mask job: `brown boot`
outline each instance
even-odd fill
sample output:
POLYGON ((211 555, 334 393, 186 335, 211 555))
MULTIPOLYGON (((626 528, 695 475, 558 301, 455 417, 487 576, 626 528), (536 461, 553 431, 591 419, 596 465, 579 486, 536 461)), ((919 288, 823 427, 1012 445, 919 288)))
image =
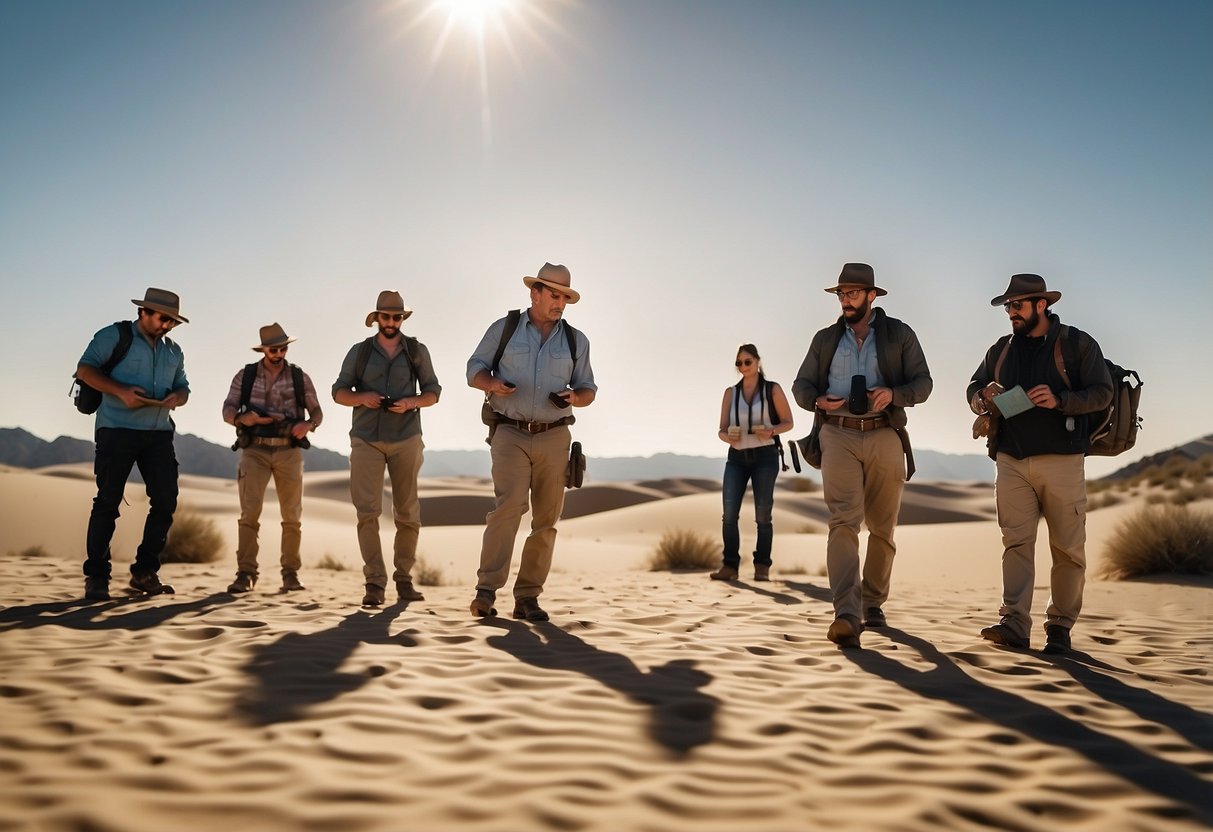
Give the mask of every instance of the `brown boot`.
POLYGON ((281 592, 301 591, 306 589, 299 580, 297 571, 293 570, 283 570, 282 575, 282 583, 281 592))
POLYGON ((375 607, 381 606, 384 603, 385 593, 384 587, 369 583, 365 584, 365 594, 362 600, 362 606, 375 607))
POLYGON ((761 564, 755 564, 754 580, 761 582, 769 581, 769 572, 770 568, 769 565, 761 564))
POLYGON ((227 592, 232 593, 246 593, 252 591, 256 582, 257 576, 252 573, 243 571, 238 571, 233 582, 227 587, 227 592))
POLYGON ((396 587, 400 600, 405 602, 422 601, 425 597, 422 593, 415 589, 411 578, 401 579, 396 581, 396 587))
POLYGON ((738 579, 739 575, 738 570, 734 567, 722 565, 718 570, 709 574, 710 580, 725 581, 733 581, 738 579))
POLYGON ((470 605, 469 609, 472 615, 479 618, 489 617, 493 617, 497 615, 497 610, 493 605, 495 597, 491 591, 479 590, 470 605))

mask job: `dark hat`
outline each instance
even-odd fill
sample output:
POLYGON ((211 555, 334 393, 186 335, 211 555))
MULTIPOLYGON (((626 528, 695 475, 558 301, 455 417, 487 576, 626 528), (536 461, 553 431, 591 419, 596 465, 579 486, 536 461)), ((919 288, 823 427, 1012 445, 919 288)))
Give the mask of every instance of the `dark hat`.
POLYGON ((876 291, 878 296, 887 295, 887 291, 875 285, 874 269, 869 265, 862 263, 848 263, 843 266, 837 285, 824 289, 829 293, 835 293, 841 288, 863 288, 876 291))
POLYGON ((534 277, 524 277, 523 282, 528 288, 532 288, 536 282, 540 283, 557 292, 564 294, 568 299, 568 303, 577 303, 580 297, 579 293, 571 288, 571 272, 566 266, 545 263, 534 277))
POLYGON ((999 306, 1008 301, 1032 297, 1040 297, 1045 299, 1050 306, 1058 301, 1062 296, 1060 292, 1047 290, 1044 278, 1035 274, 1016 274, 1011 277, 1007 290, 1003 294, 992 299, 991 306, 999 306))
POLYGON ((372 326, 378 313, 403 314, 405 320, 412 315, 412 310, 406 307, 400 293, 390 290, 380 291, 377 301, 375 310, 368 314, 365 324, 368 327, 372 326))
POLYGON ((179 311, 180 304, 178 295, 166 290, 155 288, 148 288, 143 299, 132 299, 132 303, 140 307, 154 310, 169 316, 179 323, 188 323, 188 319, 181 315, 179 311))
POLYGON ((270 347, 283 347, 297 339, 289 338, 281 326, 276 322, 270 325, 260 327, 259 334, 261 341, 260 345, 251 348, 255 351, 262 351, 270 347))

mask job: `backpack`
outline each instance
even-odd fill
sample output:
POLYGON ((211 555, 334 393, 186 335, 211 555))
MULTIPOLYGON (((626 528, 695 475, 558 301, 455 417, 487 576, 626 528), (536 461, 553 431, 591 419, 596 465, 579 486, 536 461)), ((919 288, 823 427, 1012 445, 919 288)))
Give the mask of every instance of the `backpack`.
MULTIPOLYGON (((521 310, 510 310, 506 317, 506 323, 494 355, 489 374, 495 376, 507 344, 515 332, 520 322, 521 316, 521 310)), ((492 409, 487 392, 486 393, 481 412, 482 423, 489 428, 486 444, 491 444, 497 426, 499 414, 492 409)), ((574 373, 576 366, 576 338, 577 330, 564 320, 564 329, 573 363, 574 373)), ((576 417, 568 416, 570 421, 576 417)))
MULTIPOLYGON (((373 342, 377 336, 370 336, 360 344, 355 369, 354 388, 360 388, 363 378, 373 347, 373 342)), ((416 350, 419 343, 418 339, 402 335, 405 355, 410 367, 415 382, 419 384, 417 373, 416 350)))
MULTIPOLYGON (((98 369, 102 374, 109 376, 113 370, 127 355, 133 340, 133 326, 130 319, 113 323, 118 329, 118 341, 109 357, 98 369)), ((102 403, 102 393, 73 374, 74 380, 69 392, 76 408, 80 413, 88 415, 95 413, 102 403)))
MULTIPOLYGON (((1087 414, 1088 448, 1085 455, 1116 456, 1132 448, 1135 444, 1137 433, 1141 426, 1142 418, 1138 412, 1142 383, 1137 371, 1124 368, 1105 358, 1105 363, 1112 381, 1113 392, 1110 402, 1104 409, 1087 414)), ((1054 363, 1067 388, 1074 388, 1067 366, 1078 366, 1077 354, 1080 329, 1061 323, 1062 328, 1054 342, 1054 363)), ((1009 351, 1011 336, 1005 336, 1005 344, 994 366, 993 379, 997 379, 1009 351)))
MULTIPOLYGON (((241 395, 237 413, 243 413, 250 408, 251 395, 260 361, 256 361, 245 366, 241 380, 241 395)), ((305 388, 302 369, 296 365, 287 363, 290 369, 296 404, 300 414, 306 413, 305 388)), ((237 426, 237 441, 230 447, 234 452, 248 446, 256 434, 257 425, 250 429, 237 426)), ((293 440, 293 444, 304 449, 311 449, 310 441, 305 437, 299 440, 293 440)))

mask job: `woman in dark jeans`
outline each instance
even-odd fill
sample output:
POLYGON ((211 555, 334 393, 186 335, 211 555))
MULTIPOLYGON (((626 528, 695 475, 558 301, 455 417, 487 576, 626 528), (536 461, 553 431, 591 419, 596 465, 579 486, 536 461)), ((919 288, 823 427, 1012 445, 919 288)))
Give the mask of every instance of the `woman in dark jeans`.
POLYGON ((740 539, 738 520, 747 482, 752 482, 757 529, 757 541, 754 553, 755 581, 768 581, 771 562, 773 491, 780 465, 780 447, 775 436, 792 429, 793 423, 790 407, 781 386, 766 379, 762 371, 760 357, 754 344, 743 344, 738 349, 735 365, 741 377, 737 384, 725 389, 721 407, 719 438, 730 446, 723 481, 723 512, 722 525, 723 547, 722 567, 709 575, 714 580, 737 580, 740 563, 740 539))

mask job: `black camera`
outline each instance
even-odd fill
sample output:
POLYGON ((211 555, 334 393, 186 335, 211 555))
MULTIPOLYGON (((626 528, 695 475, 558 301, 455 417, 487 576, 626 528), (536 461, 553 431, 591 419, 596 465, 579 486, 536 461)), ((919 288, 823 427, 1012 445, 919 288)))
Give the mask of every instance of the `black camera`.
POLYGON ((869 409, 868 402, 866 377, 862 374, 857 374, 852 376, 850 393, 847 406, 850 413, 857 415, 861 415, 868 412, 869 409))
POLYGON ((570 403, 555 392, 551 392, 548 397, 550 402, 557 407, 563 409, 570 407, 570 403))

